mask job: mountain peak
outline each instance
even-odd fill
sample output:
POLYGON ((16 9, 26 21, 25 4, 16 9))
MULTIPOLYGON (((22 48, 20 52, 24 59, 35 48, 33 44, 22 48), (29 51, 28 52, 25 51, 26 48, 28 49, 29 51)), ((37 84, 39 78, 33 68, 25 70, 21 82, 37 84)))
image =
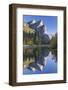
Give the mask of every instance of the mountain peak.
POLYGON ((35 21, 34 18, 30 24, 32 24, 36 23, 36 19, 35 21))
POLYGON ((38 28, 44 25, 43 21, 41 20, 40 19, 39 24, 37 27, 38 28))
POLYGON ((41 19, 40 21, 40 25, 42 26, 43 25, 43 21, 41 19))
POLYGON ((31 25, 36 23, 36 20, 32 19, 34 20, 29 21, 28 24, 31 25))

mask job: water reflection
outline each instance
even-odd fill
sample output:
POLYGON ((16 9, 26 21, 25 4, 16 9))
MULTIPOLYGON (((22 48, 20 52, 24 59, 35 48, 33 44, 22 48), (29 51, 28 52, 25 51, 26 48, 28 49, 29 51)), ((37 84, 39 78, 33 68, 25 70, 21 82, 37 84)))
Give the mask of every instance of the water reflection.
POLYGON ((50 73, 57 73, 57 50, 55 49, 48 49, 44 47, 24 47, 23 55, 24 53, 23 57, 24 55, 23 60, 23 65, 24 71, 23 69, 23 74, 37 74, 50 73))

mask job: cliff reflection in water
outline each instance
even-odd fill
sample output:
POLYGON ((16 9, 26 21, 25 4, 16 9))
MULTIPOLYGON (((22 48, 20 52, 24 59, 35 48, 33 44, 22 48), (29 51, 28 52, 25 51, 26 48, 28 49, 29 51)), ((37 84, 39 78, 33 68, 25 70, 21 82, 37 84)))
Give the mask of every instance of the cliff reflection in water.
POLYGON ((23 55, 24 53, 23 57, 24 55, 23 60, 23 74, 27 74, 25 75, 30 74, 38 74, 51 73, 57 73, 57 50, 55 49, 48 49, 44 47, 40 47, 36 46, 38 47, 24 47, 23 55))

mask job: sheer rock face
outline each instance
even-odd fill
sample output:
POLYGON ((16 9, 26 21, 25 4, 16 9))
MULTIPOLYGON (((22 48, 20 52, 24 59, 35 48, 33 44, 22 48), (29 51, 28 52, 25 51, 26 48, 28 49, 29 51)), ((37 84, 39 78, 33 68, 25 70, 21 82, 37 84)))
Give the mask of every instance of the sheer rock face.
POLYGON ((37 21, 37 23, 35 20, 31 20, 33 21, 28 22, 30 28, 34 29, 38 34, 41 39, 41 41, 43 44, 47 44, 50 43, 50 39, 48 35, 49 34, 44 33, 46 32, 47 32, 47 31, 44 24, 42 20, 37 21))

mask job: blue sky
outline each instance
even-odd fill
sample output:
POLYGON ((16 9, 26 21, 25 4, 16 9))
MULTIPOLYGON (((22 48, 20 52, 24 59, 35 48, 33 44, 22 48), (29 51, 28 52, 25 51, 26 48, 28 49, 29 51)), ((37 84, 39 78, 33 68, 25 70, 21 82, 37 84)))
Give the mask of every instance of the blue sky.
POLYGON ((23 18, 24 18, 24 22, 28 22, 34 19, 38 21, 38 20, 42 20, 44 24, 45 26, 46 24, 47 29, 49 34, 53 34, 57 32, 57 16, 43 16, 31 15, 24 15, 23 18))

